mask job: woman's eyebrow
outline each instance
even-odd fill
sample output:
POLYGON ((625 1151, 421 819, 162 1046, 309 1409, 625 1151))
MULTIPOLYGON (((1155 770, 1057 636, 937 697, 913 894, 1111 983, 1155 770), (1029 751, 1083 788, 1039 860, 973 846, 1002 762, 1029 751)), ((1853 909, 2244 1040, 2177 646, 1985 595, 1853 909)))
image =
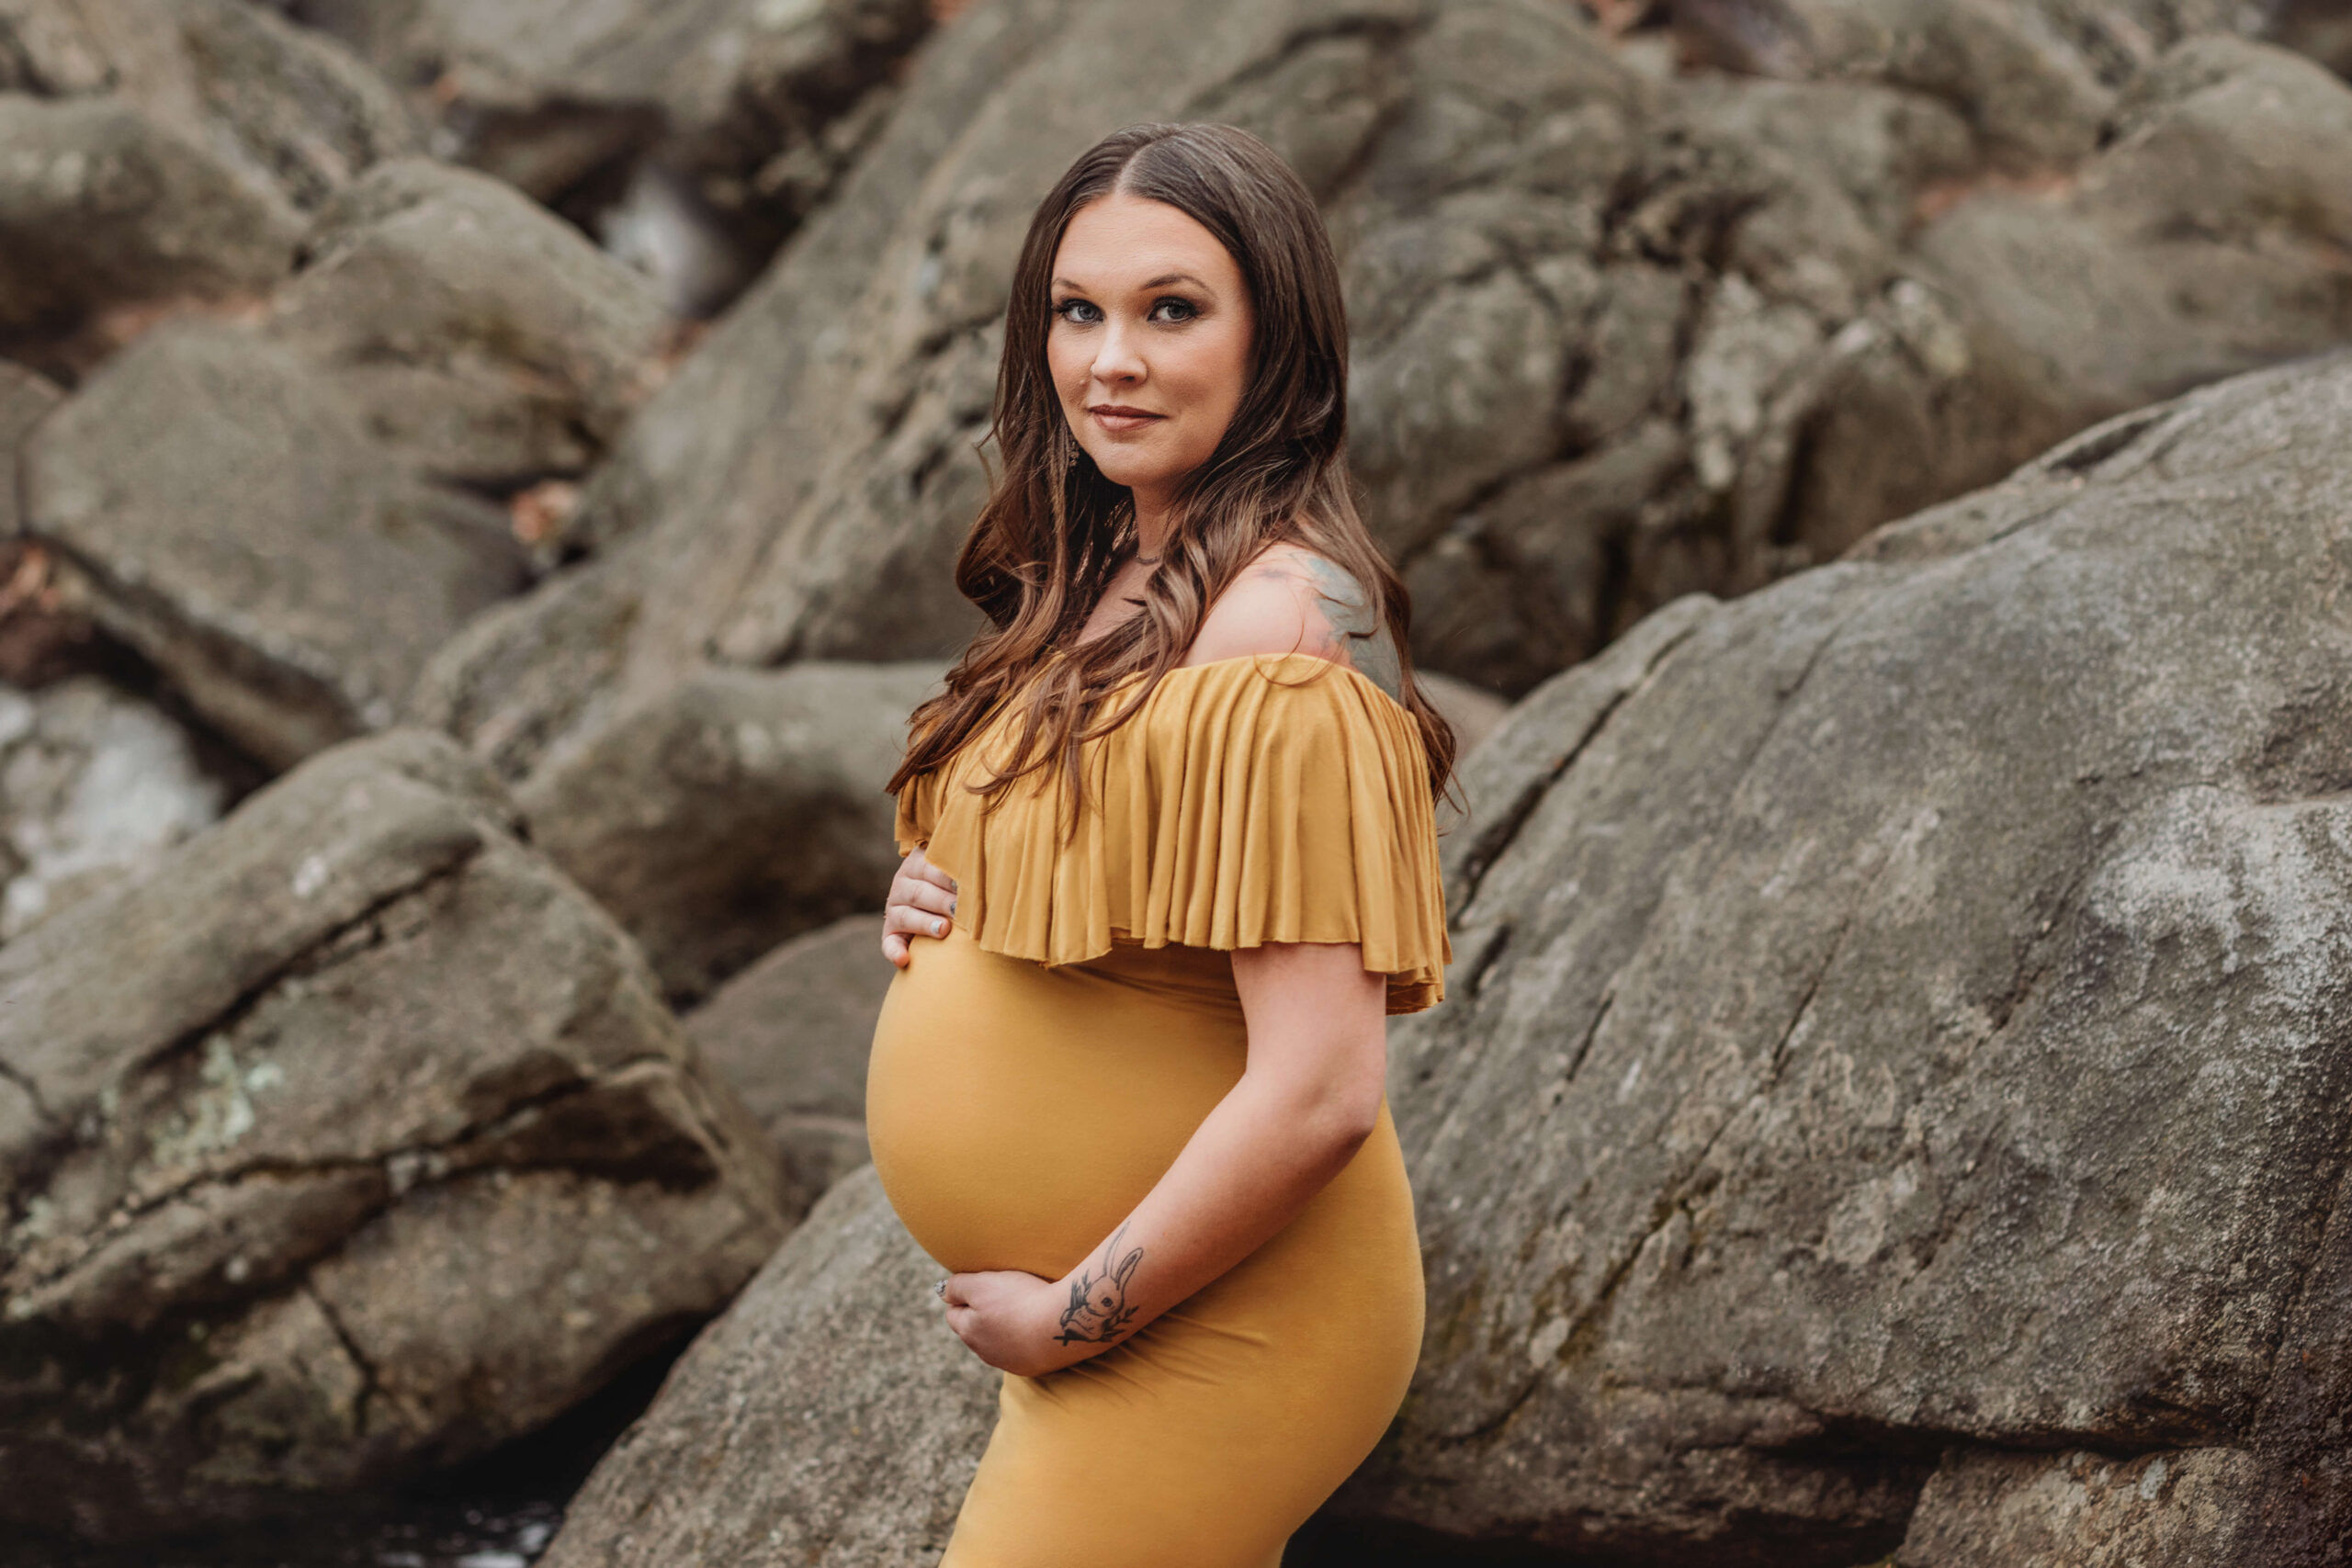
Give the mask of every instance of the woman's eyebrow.
MULTIPOLYGON (((1189 282, 1204 291, 1214 293, 1214 289, 1203 280, 1190 274, 1177 272, 1160 275, 1138 286, 1139 289, 1152 289, 1178 282, 1189 282)), ((1062 288, 1080 293, 1091 292, 1074 280, 1057 276, 1051 280, 1049 287, 1062 288)))

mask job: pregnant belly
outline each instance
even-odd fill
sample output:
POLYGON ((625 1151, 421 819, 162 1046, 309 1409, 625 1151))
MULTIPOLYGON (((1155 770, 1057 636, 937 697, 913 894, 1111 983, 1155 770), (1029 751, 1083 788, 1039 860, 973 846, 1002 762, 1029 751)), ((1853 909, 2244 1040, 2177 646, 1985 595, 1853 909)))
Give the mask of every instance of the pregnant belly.
POLYGON ((1242 1074, 1247 1039, 1226 955, 1199 949, 1121 947, 1091 964, 1053 968, 986 952, 958 926, 944 939, 918 939, 887 993, 870 1055, 865 1113, 875 1166, 891 1203, 918 1243, 948 1270, 1018 1269, 1055 1278, 1074 1268, 1148 1191, 1203 1120, 1242 1074))

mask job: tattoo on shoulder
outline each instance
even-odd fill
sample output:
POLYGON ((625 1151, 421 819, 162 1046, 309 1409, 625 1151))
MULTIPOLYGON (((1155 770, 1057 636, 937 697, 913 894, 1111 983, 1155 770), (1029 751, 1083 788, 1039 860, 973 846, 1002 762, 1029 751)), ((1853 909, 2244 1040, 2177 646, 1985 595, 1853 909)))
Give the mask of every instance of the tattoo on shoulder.
POLYGON ((1297 558, 1306 581, 1328 607, 1326 616, 1334 631, 1343 636, 1350 663, 1401 705, 1403 700, 1401 666, 1392 633, 1380 625, 1376 604, 1357 578, 1338 565, 1317 555, 1302 553, 1297 558))
POLYGON ((1138 1311, 1126 1303, 1127 1286, 1145 1253, 1139 1247, 1119 1256, 1119 1247, 1127 1227, 1124 1225, 1106 1242, 1099 1270, 1090 1264, 1071 1285, 1071 1300, 1060 1319, 1063 1332, 1055 1337, 1058 1343, 1110 1343, 1125 1331, 1138 1311))

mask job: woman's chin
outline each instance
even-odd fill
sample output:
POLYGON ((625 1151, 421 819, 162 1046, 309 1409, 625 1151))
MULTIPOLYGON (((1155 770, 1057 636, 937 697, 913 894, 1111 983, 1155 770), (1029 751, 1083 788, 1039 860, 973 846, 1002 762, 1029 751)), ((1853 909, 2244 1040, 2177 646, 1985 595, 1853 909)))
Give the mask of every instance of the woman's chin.
POLYGON ((1132 490, 1140 488, 1148 491, 1163 488, 1181 474, 1181 470, 1172 470, 1166 464, 1150 460, 1136 453, 1114 452, 1095 457, 1097 469, 1108 482, 1132 490))

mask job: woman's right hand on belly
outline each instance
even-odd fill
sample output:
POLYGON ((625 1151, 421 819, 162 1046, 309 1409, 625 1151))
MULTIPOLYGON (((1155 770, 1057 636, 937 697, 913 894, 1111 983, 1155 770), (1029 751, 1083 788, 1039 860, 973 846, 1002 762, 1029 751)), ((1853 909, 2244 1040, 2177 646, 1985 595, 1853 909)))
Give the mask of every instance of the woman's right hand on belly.
POLYGON ((944 937, 955 911, 956 885, 953 877, 926 862, 924 848, 919 846, 905 857, 892 881, 886 904, 882 949, 884 956, 897 967, 904 968, 910 958, 910 936, 944 937))

